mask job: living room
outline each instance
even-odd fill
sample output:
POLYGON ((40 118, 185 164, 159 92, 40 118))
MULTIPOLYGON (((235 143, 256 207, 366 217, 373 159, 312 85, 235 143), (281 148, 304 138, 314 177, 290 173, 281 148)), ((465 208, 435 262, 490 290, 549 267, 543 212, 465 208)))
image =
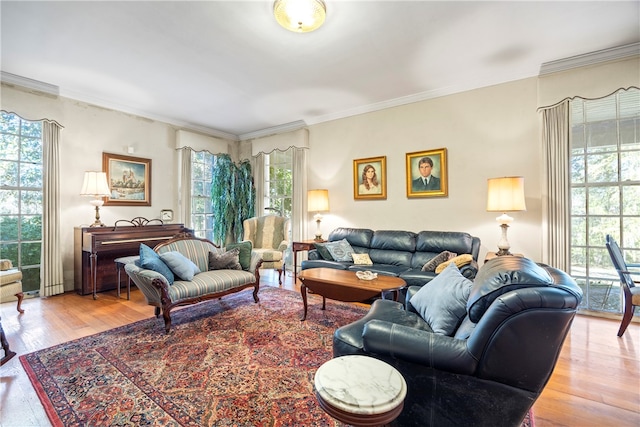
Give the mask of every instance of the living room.
MULTIPOLYGON (((60 215, 64 288, 67 293, 74 291, 74 227, 90 225, 94 218, 93 207, 79 193, 85 171, 102 169, 102 156, 104 152, 152 159, 151 206, 103 206, 100 210, 102 222, 110 225, 119 220, 137 217, 158 218, 161 210, 173 210, 173 223, 183 223, 179 198, 179 132, 215 147, 216 152, 227 152, 237 161, 250 158, 256 145, 278 147, 294 139, 308 147, 307 189, 327 188, 330 196, 330 211, 324 215, 320 228, 324 236, 337 227, 359 227, 381 230, 385 229, 463 231, 481 239, 480 261, 497 248, 500 230, 495 220, 496 213, 486 211, 487 179, 502 176, 524 176, 527 210, 513 214, 515 221, 508 230, 512 250, 538 261, 546 261, 547 253, 544 230, 546 194, 539 108, 549 106, 572 96, 599 97, 623 88, 640 86, 638 54, 619 58, 588 51, 579 53, 587 56, 585 64, 542 75, 537 75, 330 120, 242 140, 210 134, 191 128, 62 96, 55 96, 3 79, 1 90, 2 110, 14 112, 28 119, 46 118, 57 121, 64 127, 60 149, 60 215), (447 149, 448 197, 407 198, 406 154, 441 148, 447 149), (383 200, 356 200, 353 196, 353 160, 386 155, 386 175, 387 197, 383 200)), ((312 238, 315 228, 312 211, 303 219, 304 239, 312 238)), ((627 337, 637 338, 637 326, 634 322, 627 337)), ((142 306, 148 317, 150 308, 142 306)))

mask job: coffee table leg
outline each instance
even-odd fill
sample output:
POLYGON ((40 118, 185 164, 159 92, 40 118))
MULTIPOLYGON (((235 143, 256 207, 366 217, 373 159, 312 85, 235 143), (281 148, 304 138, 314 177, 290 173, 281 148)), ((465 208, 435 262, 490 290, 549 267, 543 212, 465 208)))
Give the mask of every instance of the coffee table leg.
POLYGON ((323 303, 322 310, 325 310, 326 308, 326 299, 323 295, 323 303))
POLYGON ((307 306, 307 290, 306 286, 302 282, 300 289, 303 301, 304 310, 303 317, 299 320, 303 321, 306 320, 308 304, 307 306))

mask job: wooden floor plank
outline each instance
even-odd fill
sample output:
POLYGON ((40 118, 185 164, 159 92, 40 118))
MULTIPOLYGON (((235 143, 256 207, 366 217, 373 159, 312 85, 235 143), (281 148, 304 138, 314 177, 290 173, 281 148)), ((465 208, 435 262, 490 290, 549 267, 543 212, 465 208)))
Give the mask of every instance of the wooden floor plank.
MULTIPOLYGON (((578 315, 575 320, 561 353, 555 371, 541 396, 533 406, 536 427, 575 426, 640 426, 640 324, 633 322, 621 339, 616 336, 620 321, 578 315)), ((15 301, 0 304, 2 324, 12 349, 20 355, 152 317, 155 310, 146 304, 143 295, 134 287, 130 300, 126 300, 126 293, 118 300, 115 291, 98 294, 98 299, 73 293, 47 298, 26 299, 23 303, 25 313, 21 315, 15 310, 15 301)), ((0 368, 0 426, 51 426, 30 382, 17 357, 0 368)), ((277 286, 277 273, 271 270, 262 270, 261 285, 277 286)), ((283 279, 283 287, 300 291, 290 274, 283 279)), ((163 325, 162 319, 158 319, 160 329, 163 325)))

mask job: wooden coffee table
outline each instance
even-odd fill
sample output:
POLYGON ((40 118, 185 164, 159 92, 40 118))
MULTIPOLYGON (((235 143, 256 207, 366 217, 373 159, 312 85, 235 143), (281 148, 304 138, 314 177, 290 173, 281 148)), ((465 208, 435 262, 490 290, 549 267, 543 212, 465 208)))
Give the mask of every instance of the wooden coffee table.
POLYGON ((307 301, 307 289, 323 297, 323 304, 322 309, 325 310, 326 306, 326 298, 347 302, 359 302, 364 301, 379 295, 385 291, 393 291, 395 300, 397 301, 398 295, 398 291, 406 286, 406 282, 398 277, 379 275, 375 280, 362 280, 357 278, 355 272, 344 270, 340 270, 329 268, 314 268, 303 270, 298 276, 301 282, 301 292, 304 308, 304 313, 301 321, 306 320, 308 306, 307 301))

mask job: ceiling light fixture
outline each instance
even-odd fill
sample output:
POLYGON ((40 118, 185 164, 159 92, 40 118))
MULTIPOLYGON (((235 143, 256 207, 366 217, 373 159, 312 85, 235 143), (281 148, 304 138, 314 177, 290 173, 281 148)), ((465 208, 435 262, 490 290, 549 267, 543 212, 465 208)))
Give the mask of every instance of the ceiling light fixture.
POLYGON ((294 32, 298 32, 302 33, 314 31, 324 23, 326 15, 326 8, 325 3, 321 0, 275 0, 273 8, 274 16, 279 24, 286 29, 294 32))

